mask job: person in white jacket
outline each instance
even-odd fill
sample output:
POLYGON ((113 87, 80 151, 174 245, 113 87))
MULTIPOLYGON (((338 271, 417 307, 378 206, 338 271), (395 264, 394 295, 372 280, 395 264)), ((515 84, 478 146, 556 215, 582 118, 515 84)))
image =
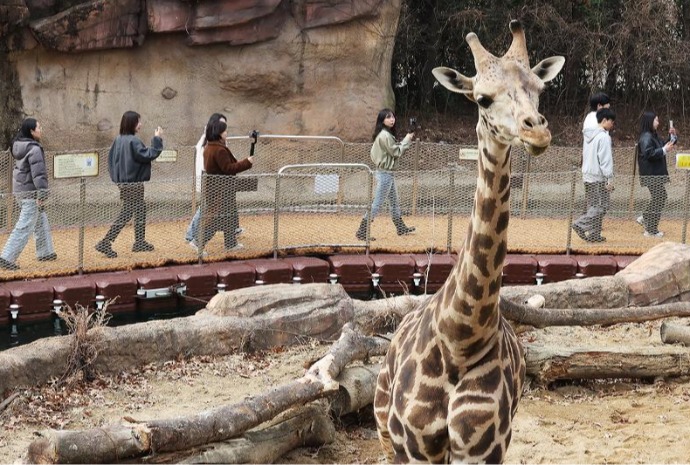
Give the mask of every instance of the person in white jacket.
POLYGON ((613 179, 613 159, 611 138, 609 132, 613 129, 616 117, 614 112, 608 108, 601 108, 596 114, 598 125, 594 128, 583 129, 583 134, 585 141, 583 152, 582 174, 585 190, 585 197, 588 210, 573 223, 572 228, 581 239, 588 242, 603 242, 607 239, 601 235, 603 218, 610 206, 610 192, 614 190, 613 179))

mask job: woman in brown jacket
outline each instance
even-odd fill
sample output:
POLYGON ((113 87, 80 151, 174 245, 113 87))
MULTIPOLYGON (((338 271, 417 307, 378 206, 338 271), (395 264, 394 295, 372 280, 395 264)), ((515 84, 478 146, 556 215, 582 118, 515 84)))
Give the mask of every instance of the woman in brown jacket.
POLYGON ((204 169, 207 175, 204 193, 205 210, 202 214, 202 242, 200 246, 201 250, 218 231, 222 231, 224 235, 224 246, 226 251, 235 250, 244 247, 236 240, 236 230, 239 226, 236 198, 236 187, 232 176, 252 168, 253 157, 250 156, 238 162, 226 145, 227 129, 227 123, 219 120, 212 123, 207 139, 207 144, 204 150, 204 169))

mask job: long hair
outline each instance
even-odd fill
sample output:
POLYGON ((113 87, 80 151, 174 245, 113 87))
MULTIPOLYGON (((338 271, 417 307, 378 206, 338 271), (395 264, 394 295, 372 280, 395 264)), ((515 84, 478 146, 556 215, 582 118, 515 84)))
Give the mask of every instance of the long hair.
POLYGON ((383 108, 378 114, 372 140, 375 140, 378 135, 382 130, 386 130, 391 133, 395 137, 396 133, 397 119, 395 125, 391 128, 386 127, 383 123, 387 116, 391 115, 395 115, 391 109, 383 108))
POLYGON ((119 135, 132 135, 136 134, 136 128, 140 120, 141 116, 137 112, 131 111, 126 111, 123 115, 121 121, 119 135))
POLYGON ((30 133, 36 129, 38 123, 36 119, 32 118, 25 118, 22 123, 16 137, 17 139, 21 138, 25 138, 34 139, 33 135, 30 133))
POLYGON ((219 140, 217 139, 211 139, 210 137, 211 133, 211 129, 214 124, 222 119, 223 120, 227 121, 227 117, 223 114, 218 113, 214 113, 210 117, 206 126, 205 135, 207 141, 214 140, 219 140))
POLYGON ((653 126, 654 121, 657 115, 652 111, 647 111, 642 114, 640 121, 640 135, 646 132, 649 132, 653 134, 657 134, 653 126))
POLYGON ((222 138, 222 133, 226 131, 227 127, 227 123, 219 119, 218 119, 207 127, 207 141, 211 142, 214 141, 220 141, 222 138))

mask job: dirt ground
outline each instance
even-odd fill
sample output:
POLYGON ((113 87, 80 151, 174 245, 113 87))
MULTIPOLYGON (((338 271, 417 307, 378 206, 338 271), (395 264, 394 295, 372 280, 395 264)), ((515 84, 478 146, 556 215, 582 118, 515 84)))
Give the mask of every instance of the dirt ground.
MULTIPOLYGON (((316 359, 327 352, 329 343, 314 343, 285 350, 280 349, 260 354, 238 354, 216 358, 199 358, 169 362, 160 367, 151 366, 70 389, 43 388, 24 391, 0 416, 0 464, 20 461, 37 431, 47 428, 79 429, 123 421, 124 416, 142 420, 181 416, 222 405, 231 404, 247 396, 283 384, 304 374, 304 362, 316 359)), ((528 385, 514 423, 513 440, 506 459, 507 463, 685 463, 690 456, 690 444, 686 439, 690 432, 690 379, 665 380, 661 377, 655 380, 581 380, 548 386, 528 385)), ((384 461, 369 408, 338 421, 336 442, 321 447, 297 449, 278 459, 282 463, 378 463, 384 461)), ((523 341, 535 344, 556 344, 576 347, 660 346, 659 322, 588 328, 572 327, 537 330, 521 334, 523 341)))

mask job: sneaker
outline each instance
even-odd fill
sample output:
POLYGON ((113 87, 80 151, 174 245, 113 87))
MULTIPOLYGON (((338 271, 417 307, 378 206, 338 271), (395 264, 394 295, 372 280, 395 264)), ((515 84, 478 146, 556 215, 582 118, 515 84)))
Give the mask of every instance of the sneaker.
POLYGON ((14 263, 10 262, 9 261, 5 259, 0 257, 0 268, 7 269, 5 270, 15 271, 20 269, 19 266, 14 263))
POLYGON ((588 241, 588 237, 586 236, 585 231, 578 225, 573 223, 572 228, 580 238, 581 239, 584 241, 588 241))
POLYGON ((242 235, 244 233, 245 229, 242 227, 238 227, 235 231, 236 236, 242 235))
POLYGON ((132 249, 133 252, 147 252, 154 251, 155 249, 153 245, 144 240, 144 241, 134 243, 132 249))
POLYGON ((606 242, 606 238, 602 236, 592 236, 590 235, 587 239, 588 242, 606 242))
POLYGON ((646 237, 655 237, 660 238, 664 236, 664 233, 660 231, 658 231, 655 233, 651 233, 645 230, 643 234, 646 237))
POLYGON ((101 241, 96 244, 95 249, 99 252, 103 254, 108 258, 115 258, 117 257, 117 253, 113 250, 110 243, 103 241, 101 241))
MULTIPOLYGON (((198 247, 194 241, 192 240, 193 241, 189 241, 188 243, 190 247, 195 253, 197 255, 199 254, 199 250, 198 247)), ((208 254, 205 250, 201 252, 202 257, 206 257, 209 255, 208 254)))
POLYGON ((38 257, 37 260, 42 262, 47 261, 54 261, 57 259, 57 255, 56 253, 52 253, 50 254, 42 257, 38 257))
POLYGON ((238 242, 236 245, 230 248, 226 248, 225 251, 227 252, 240 250, 240 249, 244 248, 243 244, 242 244, 238 242))
POLYGON ((400 236, 404 235, 408 235, 416 231, 416 228, 414 227, 408 227, 406 226, 401 229, 397 230, 397 234, 400 236))
MULTIPOLYGON (((366 241, 366 235, 357 233, 356 236, 357 239, 361 241, 366 241)), ((375 241, 377 240, 373 237, 371 237, 370 236, 369 241, 375 241)))
POLYGON ((636 218, 636 222, 640 225, 644 227, 645 227, 644 219, 645 218, 641 215, 636 218))

